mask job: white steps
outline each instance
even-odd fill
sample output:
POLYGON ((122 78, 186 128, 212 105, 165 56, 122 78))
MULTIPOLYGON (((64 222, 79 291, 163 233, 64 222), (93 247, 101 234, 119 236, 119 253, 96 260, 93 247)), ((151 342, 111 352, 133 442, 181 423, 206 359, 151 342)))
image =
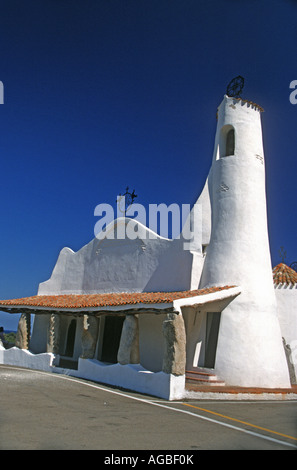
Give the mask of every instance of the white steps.
POLYGON ((200 369, 196 369, 194 370, 186 370, 186 382, 189 384, 203 385, 214 386, 224 386, 225 382, 218 379, 218 377, 213 373, 206 370, 200 369))

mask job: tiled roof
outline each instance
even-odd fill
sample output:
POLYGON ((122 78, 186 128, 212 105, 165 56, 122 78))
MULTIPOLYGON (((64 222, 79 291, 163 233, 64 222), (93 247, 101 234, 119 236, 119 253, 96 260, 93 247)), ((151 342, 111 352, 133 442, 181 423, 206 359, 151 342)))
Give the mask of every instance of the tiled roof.
POLYGON ((273 268, 273 281, 275 285, 286 284, 288 285, 293 284, 293 285, 297 283, 297 272, 283 263, 279 264, 273 268))
POLYGON ((22 306, 31 308, 34 307, 61 309, 78 309, 102 307, 115 306, 142 304, 150 304, 171 303, 175 300, 209 294, 228 289, 235 286, 225 286, 223 287, 214 287, 197 290, 172 292, 161 292, 121 293, 87 294, 55 295, 40 295, 16 299, 4 300, 0 300, 0 311, 5 307, 10 308, 22 306))

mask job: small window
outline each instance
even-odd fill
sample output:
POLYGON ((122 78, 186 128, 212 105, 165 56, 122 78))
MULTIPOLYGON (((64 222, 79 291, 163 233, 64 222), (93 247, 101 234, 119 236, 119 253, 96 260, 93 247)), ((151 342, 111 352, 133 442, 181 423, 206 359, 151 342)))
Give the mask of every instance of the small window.
POLYGON ((219 156, 220 158, 233 155, 235 154, 235 132, 233 126, 229 125, 224 125, 226 126, 223 126, 220 133, 219 148, 219 156))
POLYGON ((234 129, 230 129, 227 134, 226 139, 226 149, 225 156, 235 155, 234 154, 235 146, 235 142, 234 129))

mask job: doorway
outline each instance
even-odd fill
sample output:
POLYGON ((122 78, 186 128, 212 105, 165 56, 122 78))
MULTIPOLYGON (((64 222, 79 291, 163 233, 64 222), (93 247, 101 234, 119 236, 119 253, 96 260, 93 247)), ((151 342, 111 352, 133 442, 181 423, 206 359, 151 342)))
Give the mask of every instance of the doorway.
POLYGON ((219 330, 221 314, 220 312, 208 312, 206 320, 206 326, 205 349, 205 356, 204 367, 211 368, 215 368, 215 362, 217 346, 219 330))
POLYGON ((74 352, 75 337, 76 331, 76 320, 74 319, 72 319, 69 325, 67 335, 66 346, 64 355, 68 357, 72 357, 74 352))
POLYGON ((121 336, 124 319, 124 316, 106 316, 105 318, 102 349, 101 360, 102 362, 113 363, 117 363, 117 357, 121 336))

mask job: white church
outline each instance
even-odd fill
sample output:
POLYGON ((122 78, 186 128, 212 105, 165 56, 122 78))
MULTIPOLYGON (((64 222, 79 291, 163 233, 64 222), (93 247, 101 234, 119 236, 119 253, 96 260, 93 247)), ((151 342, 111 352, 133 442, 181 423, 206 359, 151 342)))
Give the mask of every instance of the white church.
MULTIPOLYGON (((168 239, 155 234, 151 238, 149 229, 132 218, 118 218, 107 227, 106 233, 131 224, 142 237, 130 238, 96 237, 77 252, 65 247, 60 253, 50 279, 39 284, 37 296, 0 301, 1 311, 20 314, 16 347, 0 350, 0 363, 11 364, 84 378, 172 400, 186 397, 190 387, 202 391, 204 386, 216 390, 232 387, 291 391, 296 383, 297 367, 297 273, 282 262, 272 270, 267 223, 265 168, 261 123, 262 108, 253 102, 225 94, 217 112, 217 124, 211 168, 203 190, 195 206, 200 208, 200 223, 190 249, 185 250, 183 238, 168 239)), ((191 224, 195 216, 193 210, 190 215, 191 224)))

